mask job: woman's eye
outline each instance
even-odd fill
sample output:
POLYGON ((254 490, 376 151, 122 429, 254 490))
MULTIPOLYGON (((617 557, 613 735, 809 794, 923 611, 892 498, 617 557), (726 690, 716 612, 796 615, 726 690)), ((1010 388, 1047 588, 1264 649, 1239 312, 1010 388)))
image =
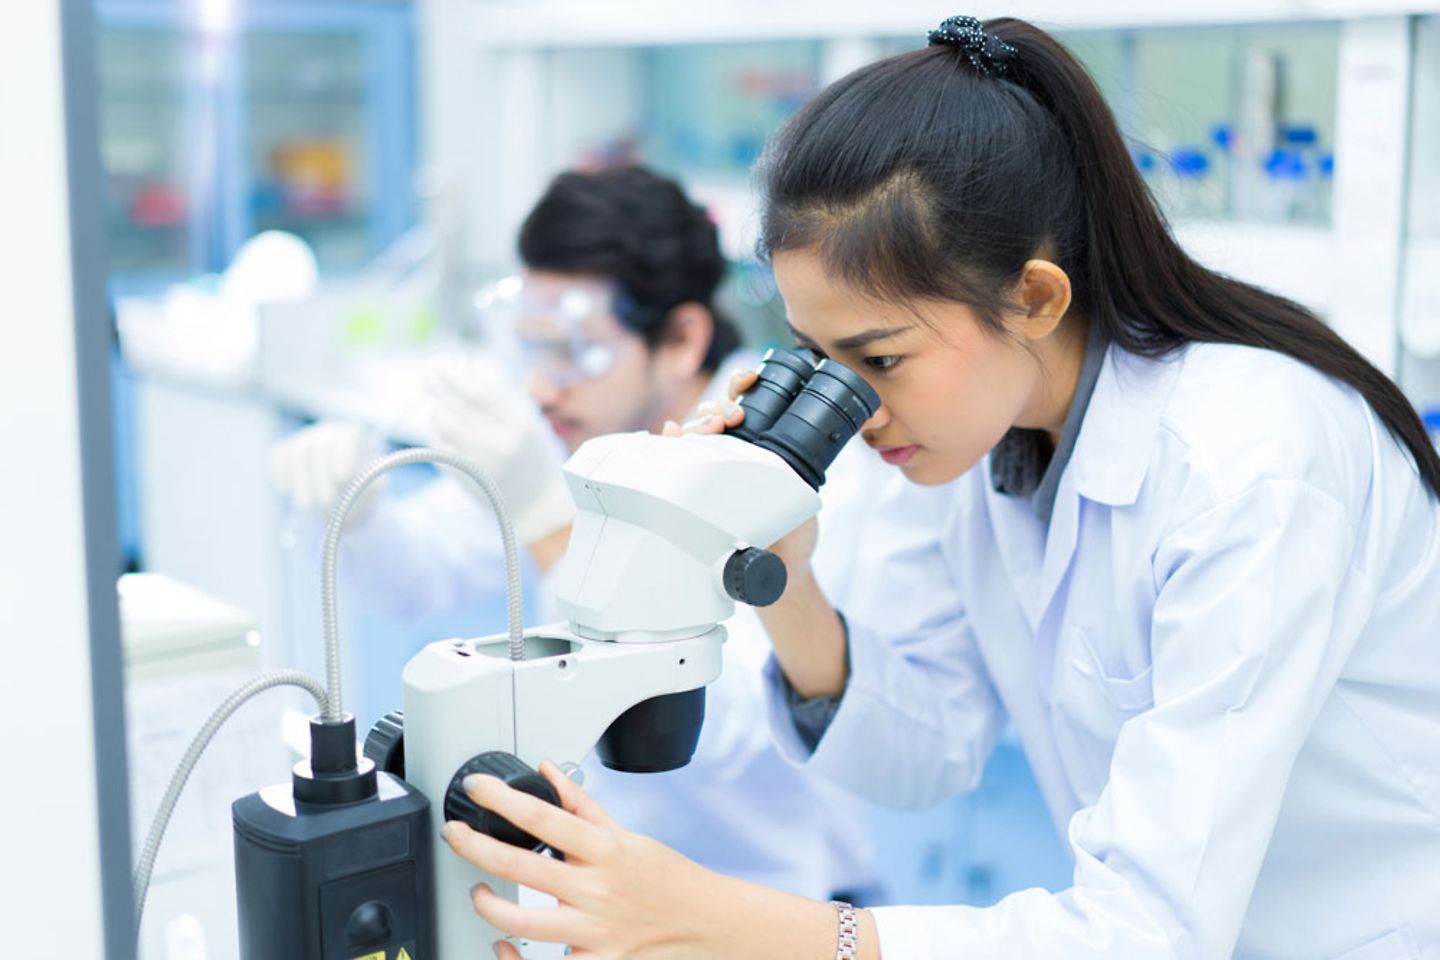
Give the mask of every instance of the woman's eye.
POLYGON ((898 355, 884 355, 880 356, 866 357, 863 362, 872 369, 879 371, 887 371, 892 369, 900 363, 903 358, 898 355))

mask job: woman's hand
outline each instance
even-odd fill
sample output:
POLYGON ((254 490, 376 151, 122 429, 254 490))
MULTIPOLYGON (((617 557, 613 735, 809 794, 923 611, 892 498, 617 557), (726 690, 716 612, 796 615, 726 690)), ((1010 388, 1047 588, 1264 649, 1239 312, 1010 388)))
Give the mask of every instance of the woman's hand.
MULTIPOLYGON (((584 791, 547 760, 539 770, 559 793, 561 808, 510 788, 494 777, 474 776, 465 785, 471 799, 565 854, 563 861, 505 844, 454 820, 446 824, 445 839, 454 852, 486 871, 556 897, 559 907, 523 907, 496 894, 488 885, 478 883, 471 893, 476 912, 490 925, 522 939, 571 944, 573 957, 612 960, 718 960, 725 956, 723 944, 707 943, 706 918, 722 901, 719 888, 737 882, 708 871, 656 841, 620 828, 584 791)), ((504 960, 520 960, 515 946, 502 941, 496 944, 496 955, 504 960)))
MULTIPOLYGON (((728 384, 729 402, 724 404, 713 401, 702 402, 696 409, 694 418, 683 425, 667 420, 662 431, 665 436, 679 436, 685 433, 714 434, 739 426, 744 421, 745 411, 737 402, 738 398, 754 384, 757 378, 757 370, 743 370, 732 375, 728 384)), ((768 550, 777 555, 785 564, 790 580, 795 581, 806 579, 810 576, 810 564, 818 538, 818 524, 813 516, 775 543, 767 546, 768 550)))
MULTIPOLYGON (((561 808, 509 787, 493 776, 473 776, 465 782, 470 799, 566 854, 563 861, 505 844, 454 820, 446 824, 445 837, 452 850, 484 871, 556 897, 558 907, 523 907, 500 896, 483 882, 471 890, 475 910, 489 925, 522 939, 571 945, 570 956, 587 960, 770 960, 827 956, 835 950, 837 931, 834 909, 825 904, 713 873, 652 839, 621 829, 595 802, 548 760, 539 769, 560 796, 561 808)), ((860 912, 861 960, 879 960, 878 939, 872 917, 860 912)), ((523 960, 513 943, 497 942, 494 954, 502 960, 523 960)))

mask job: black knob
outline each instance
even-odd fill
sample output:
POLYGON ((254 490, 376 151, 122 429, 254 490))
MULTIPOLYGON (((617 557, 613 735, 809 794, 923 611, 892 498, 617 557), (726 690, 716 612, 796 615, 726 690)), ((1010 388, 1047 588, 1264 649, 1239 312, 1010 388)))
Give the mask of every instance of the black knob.
POLYGON ((735 552, 726 562, 723 575, 724 584, 728 595, 734 599, 757 607, 770 605, 780 598, 787 584, 787 573, 783 562, 778 556, 765 550, 753 547, 735 552))
POLYGON ((348 944, 352 951, 386 944, 391 939, 392 929, 392 918, 389 908, 383 903, 376 901, 367 901, 356 908, 349 918, 346 930, 348 944))
POLYGON ((514 755, 503 751, 493 751, 473 757, 455 773, 447 789, 443 808, 445 820, 461 820, 477 831, 516 846, 538 851, 546 845, 493 812, 479 806, 470 799, 463 788, 464 779, 473 774, 488 774, 498 777, 511 787, 559 806, 561 801, 549 781, 514 755))
POLYGON ((398 710, 388 713, 375 723, 366 738, 363 750, 363 755, 373 761, 377 769, 403 779, 405 775, 405 764, 403 730, 403 711, 398 710))

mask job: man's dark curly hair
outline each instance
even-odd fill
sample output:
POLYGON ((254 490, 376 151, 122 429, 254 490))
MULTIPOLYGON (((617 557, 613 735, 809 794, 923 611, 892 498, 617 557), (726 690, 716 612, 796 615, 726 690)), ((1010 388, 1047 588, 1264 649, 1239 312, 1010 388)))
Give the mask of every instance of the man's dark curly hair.
POLYGON ((525 220, 519 235, 519 254, 527 268, 604 276, 620 285, 623 294, 617 301, 617 318, 654 348, 664 335, 668 312, 689 301, 707 307, 714 318, 714 332, 701 369, 712 374, 741 341, 735 326, 716 311, 713 300, 726 268, 714 224, 674 181, 637 165, 586 172, 565 172, 556 177, 525 220))

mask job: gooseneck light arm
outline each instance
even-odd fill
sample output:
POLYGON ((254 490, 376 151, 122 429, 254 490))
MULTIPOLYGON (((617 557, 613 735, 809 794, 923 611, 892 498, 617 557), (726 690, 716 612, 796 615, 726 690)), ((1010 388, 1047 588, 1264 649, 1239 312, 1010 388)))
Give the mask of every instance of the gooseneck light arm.
POLYGON ((521 590, 517 543, 509 513, 498 487, 474 461, 454 452, 432 448, 416 448, 399 451, 373 462, 356 477, 340 496, 330 514, 324 544, 322 575, 322 593, 327 692, 323 719, 328 723, 338 723, 343 719, 336 572, 340 540, 347 516, 365 489, 380 476, 397 467, 420 463, 436 463, 454 468, 472 480, 489 501, 498 522, 503 543, 507 578, 509 655, 512 660, 524 659, 523 622, 523 596, 521 590))

